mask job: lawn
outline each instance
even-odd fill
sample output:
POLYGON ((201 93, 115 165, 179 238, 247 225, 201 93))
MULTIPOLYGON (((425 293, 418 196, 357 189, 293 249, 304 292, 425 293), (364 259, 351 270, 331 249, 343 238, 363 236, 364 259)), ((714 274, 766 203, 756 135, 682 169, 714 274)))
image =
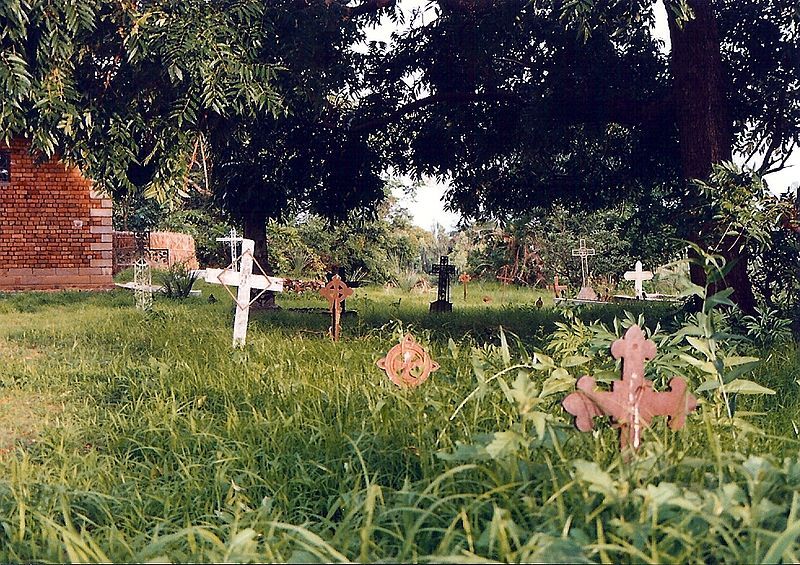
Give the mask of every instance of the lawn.
MULTIPOLYGON (((702 402, 683 430, 672 433, 660 419, 645 435, 645 446, 630 460, 619 456, 616 431, 603 424, 594 433, 578 433, 559 403, 584 372, 610 379, 616 369, 607 347, 623 330, 612 319, 626 317, 621 307, 556 310, 545 292, 478 283, 470 285, 467 301, 455 287, 453 315, 428 315, 427 304, 436 296, 372 287, 358 289, 347 305, 359 313, 345 318, 340 343, 327 338, 328 317, 290 309, 325 306, 315 297, 280 296, 281 311, 253 314, 245 350, 230 350, 232 304, 223 289, 199 284, 204 296, 180 302, 158 299, 151 313, 137 311, 128 292, 3 295, 0 306, 0 561, 389 561, 742 562, 799 560, 800 463, 797 454, 800 360, 793 343, 757 350, 763 361, 748 377, 778 394, 740 396, 732 419, 713 391, 696 393, 702 402), (410 329, 442 367, 417 390, 398 390, 374 364, 410 329)), ((674 307, 630 304, 654 333, 660 352, 649 373, 660 388, 667 377, 680 372, 696 390, 702 382, 695 366, 678 360, 688 349, 678 332, 685 317, 674 307)), ((752 355, 755 345, 745 341, 734 345, 741 355, 752 355)))

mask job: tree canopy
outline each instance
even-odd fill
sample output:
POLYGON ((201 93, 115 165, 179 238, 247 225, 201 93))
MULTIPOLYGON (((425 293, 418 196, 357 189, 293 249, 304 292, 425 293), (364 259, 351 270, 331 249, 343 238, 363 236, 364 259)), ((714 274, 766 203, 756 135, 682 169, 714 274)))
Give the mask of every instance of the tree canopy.
MULTIPOLYGON (((702 194, 686 180, 708 177, 712 164, 736 153, 747 157, 760 174, 781 167, 800 138, 800 19, 794 0, 667 0, 672 50, 668 57, 652 34, 655 0, 580 2, 553 0, 429 0, 426 16, 412 15, 412 22, 401 22, 408 0, 126 0, 11 0, 0 5, 0 82, 6 95, 0 101, 0 133, 5 138, 22 135, 47 154, 60 153, 117 194, 146 187, 151 196, 181 192, 199 146, 208 150, 213 192, 261 239, 265 219, 306 210, 343 218, 351 208, 372 209, 384 197, 380 175, 386 170, 450 178, 450 204, 468 217, 511 216, 560 200, 597 208, 626 200, 654 222, 666 221, 679 210, 702 204, 702 194), (371 43, 365 53, 356 48, 382 17, 401 23, 390 44, 371 43)), ((687 238, 696 237, 702 217, 689 215, 687 238)))

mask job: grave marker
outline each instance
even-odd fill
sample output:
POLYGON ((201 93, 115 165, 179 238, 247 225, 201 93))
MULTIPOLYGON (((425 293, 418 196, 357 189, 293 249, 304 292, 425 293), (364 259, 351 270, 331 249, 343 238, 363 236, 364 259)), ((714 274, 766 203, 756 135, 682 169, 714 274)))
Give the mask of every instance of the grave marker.
POLYGON ((445 255, 440 256, 440 263, 432 268, 431 272, 438 275, 437 300, 430 304, 430 312, 452 312, 452 304, 450 301, 450 277, 454 274, 456 270, 454 265, 449 264, 449 257, 445 255))
POLYGON ((340 329, 340 322, 342 309, 342 305, 347 298, 353 294, 353 290, 347 286, 338 274, 335 274, 327 285, 319 291, 322 296, 328 300, 332 318, 332 324, 330 330, 333 341, 339 341, 340 329))
POLYGON ((136 308, 140 310, 147 311, 152 308, 153 300, 153 293, 152 276, 150 264, 144 256, 140 255, 134 263, 134 269, 133 286, 136 308))
POLYGON ((252 274, 254 264, 264 273, 263 269, 254 258, 255 244, 253 240, 241 238, 241 254, 227 269, 206 269, 205 276, 206 283, 221 284, 235 301, 236 305, 233 334, 233 347, 243 347, 246 339, 249 311, 252 304, 268 291, 277 292, 283 292, 283 278, 268 277, 264 274, 252 274), (255 298, 251 299, 251 289, 262 290, 255 298), (238 290, 235 296, 228 286, 237 286, 238 290), (239 264, 239 271, 231 268, 237 263, 239 264))
POLYGON ((225 243, 229 243, 231 256, 231 269, 239 271, 238 260, 239 255, 238 250, 239 243, 244 239, 239 237, 235 228, 231 228, 229 236, 221 238, 216 238, 216 241, 225 243))
POLYGON ((555 275, 554 280, 553 289, 555 298, 563 298, 563 293, 568 289, 568 285, 560 285, 559 280, 559 275, 555 275))
POLYGON ((466 302, 467 296, 467 288, 468 284, 471 280, 471 276, 470 275, 466 273, 462 273, 459 277, 459 282, 461 282, 463 286, 463 293, 464 299, 466 302))
POLYGON ((580 257, 581 261, 582 277, 582 286, 577 298, 580 300, 588 300, 597 301, 597 293, 590 287, 589 282, 588 257, 597 255, 594 248, 586 248, 585 239, 581 238, 579 241, 579 248, 571 250, 572 256, 580 257))
POLYGON ((576 417, 575 424, 580 431, 590 431, 594 425, 593 419, 599 416, 610 415, 620 432, 620 449, 624 450, 629 447, 635 451, 640 447, 642 430, 649 426, 653 416, 669 416, 669 427, 674 431, 683 427, 687 414, 696 408, 697 400, 687 389, 686 382, 678 376, 671 379, 669 392, 655 392, 651 381, 644 378, 644 362, 655 358, 656 348, 654 341, 646 340, 638 325, 629 327, 624 337, 615 341, 610 348, 614 359, 622 359, 622 379, 614 381, 610 392, 597 390, 595 378, 585 375, 577 381, 577 390, 566 397, 562 403, 566 411, 576 417))
POLYGON ((399 344, 391 348, 385 357, 377 361, 377 366, 386 372, 392 382, 402 388, 414 388, 427 380, 431 373, 439 369, 439 364, 434 361, 423 347, 417 343, 412 335, 408 333, 401 340, 399 344))
POLYGON ((628 271, 624 273, 624 278, 627 280, 633 280, 635 287, 635 297, 638 299, 644 299, 643 281, 653 279, 653 273, 650 271, 643 271, 641 261, 637 261, 635 265, 635 271, 628 271))

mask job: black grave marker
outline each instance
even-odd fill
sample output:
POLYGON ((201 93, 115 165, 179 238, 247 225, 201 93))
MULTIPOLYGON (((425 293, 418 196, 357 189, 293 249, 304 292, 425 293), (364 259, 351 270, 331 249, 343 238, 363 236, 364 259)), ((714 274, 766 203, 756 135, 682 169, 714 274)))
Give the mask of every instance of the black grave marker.
POLYGON ((440 257, 440 263, 431 269, 431 273, 438 275, 437 300, 430 304, 430 312, 452 312, 452 304, 450 301, 450 278, 455 274, 456 270, 454 265, 449 264, 449 257, 445 255, 440 257))

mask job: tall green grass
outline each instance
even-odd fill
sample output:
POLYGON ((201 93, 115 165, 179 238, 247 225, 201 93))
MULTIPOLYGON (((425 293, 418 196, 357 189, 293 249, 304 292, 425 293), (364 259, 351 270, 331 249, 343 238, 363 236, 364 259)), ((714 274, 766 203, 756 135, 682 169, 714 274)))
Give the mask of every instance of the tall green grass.
MULTIPOLYGON (((138 312, 127 292, 4 295, 0 301, 0 398, 25 395, 48 402, 50 418, 0 459, 0 561, 415 561, 713 562, 796 561, 800 472, 792 426, 797 410, 798 355, 794 349, 772 351, 759 376, 781 394, 755 400, 745 408, 762 412, 760 434, 727 428, 705 410, 691 416, 686 429, 674 434, 659 422, 647 436, 646 450, 631 464, 619 458, 614 429, 583 435, 556 419, 543 439, 506 456, 459 456, 482 438, 508 428, 520 416, 499 388, 481 383, 476 367, 498 355, 499 327, 518 336, 523 348, 541 347, 561 317, 556 309, 534 307, 537 292, 472 286, 466 305, 455 291, 453 315, 429 315, 426 306, 434 297, 363 288, 347 303, 359 316, 344 318, 343 340, 335 345, 327 336, 327 316, 289 311, 290 307, 323 306, 317 297, 280 297, 284 311, 253 314, 246 349, 231 352, 231 302, 223 290, 201 285, 205 295, 214 291, 219 303, 193 297, 179 303, 158 299, 152 312, 138 312), (428 347, 442 368, 417 391, 399 391, 374 365, 408 328, 428 347), (479 392, 457 412, 458 405, 478 387, 479 392), (497 297, 485 304, 481 294, 497 297)), ((643 307, 650 323, 672 320, 673 310, 643 307)), ((614 317, 615 308, 582 310, 586 320, 614 317)), ((511 356, 523 355, 512 339, 511 356)))

